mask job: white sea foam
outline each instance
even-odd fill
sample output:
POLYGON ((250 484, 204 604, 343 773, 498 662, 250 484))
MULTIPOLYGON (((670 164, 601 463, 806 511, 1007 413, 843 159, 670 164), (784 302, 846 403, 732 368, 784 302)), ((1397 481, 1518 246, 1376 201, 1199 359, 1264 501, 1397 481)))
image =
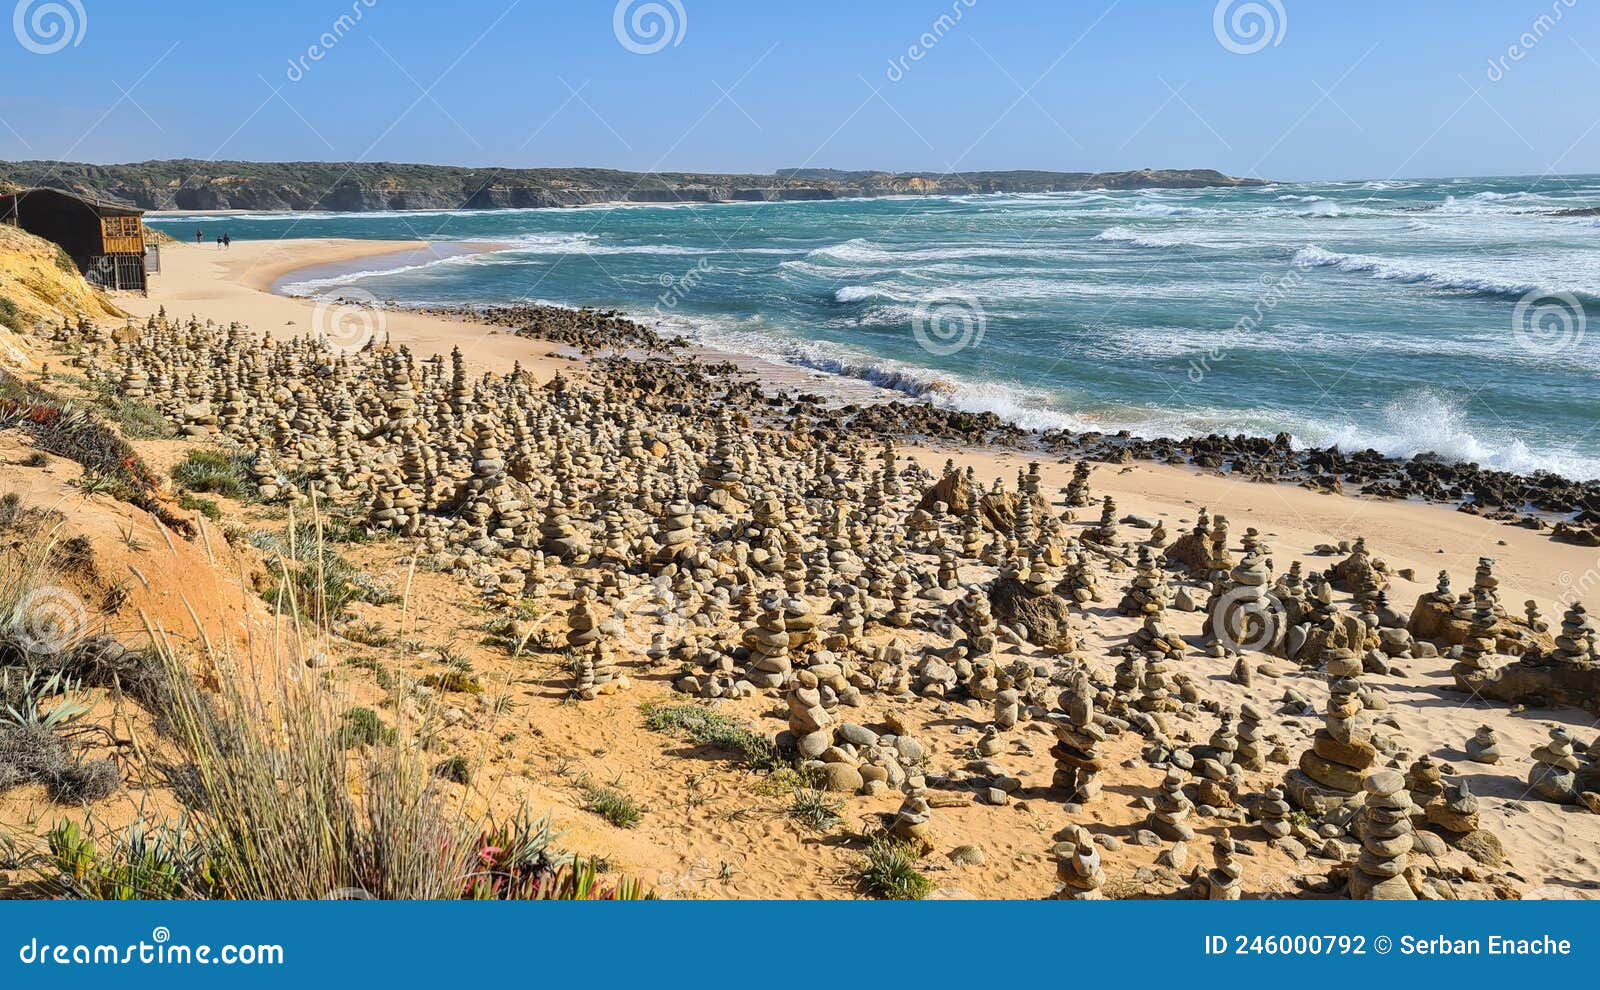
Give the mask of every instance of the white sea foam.
POLYGON ((1026 241, 978 243, 939 248, 892 247, 857 238, 838 244, 815 249, 807 253, 803 260, 810 262, 838 262, 851 265, 896 269, 927 262, 989 257, 1018 259, 1059 260, 1076 256, 1072 251, 1026 241))
POLYGON ((881 290, 875 286, 845 286, 838 289, 835 294, 836 301, 842 303, 857 302, 877 298, 881 295, 881 290))
POLYGON ((806 369, 853 380, 925 400, 937 406, 973 413, 993 413, 1026 429, 1116 432, 1123 430, 1140 437, 1178 437, 1210 433, 1264 435, 1289 432, 1299 448, 1339 447, 1348 452, 1369 449, 1397 458, 1432 453, 1446 459, 1521 473, 1544 470, 1579 479, 1600 478, 1600 460, 1553 449, 1542 449, 1517 436, 1472 429, 1463 400, 1428 388, 1409 393, 1388 404, 1374 423, 1362 424, 1271 407, 1237 409, 1202 406, 1165 409, 1131 406, 1076 409, 1070 395, 902 362, 831 341, 799 339, 759 322, 678 318, 677 331, 707 346, 777 365, 806 369))
POLYGON ((1296 266, 1330 268, 1345 272, 1366 274, 1381 280, 1427 285, 1435 288, 1517 298, 1534 291, 1553 293, 1569 292, 1594 296, 1594 287, 1543 283, 1533 280, 1497 275, 1465 267, 1446 267, 1437 262, 1423 262, 1361 254, 1334 252, 1309 244, 1298 250, 1292 259, 1296 266))
POLYGON ((1236 248, 1241 242, 1213 232, 1186 227, 1179 227, 1159 232, 1155 232, 1118 225, 1114 225, 1093 236, 1094 241, 1124 243, 1137 247, 1156 249, 1187 247, 1217 250, 1236 248))
POLYGON ((1123 226, 1111 226, 1093 237, 1097 241, 1126 243, 1134 246, 1159 249, 1180 246, 1183 242, 1150 234, 1138 232, 1123 226))
POLYGON ((353 285, 369 279, 403 275, 446 266, 465 266, 481 264, 490 256, 514 253, 515 249, 503 249, 494 251, 450 255, 417 263, 378 269, 358 270, 283 283, 277 286, 277 291, 290 296, 303 296, 314 295, 327 289, 353 285))
POLYGON ((1557 450, 1537 450, 1526 441, 1510 432, 1474 430, 1468 420, 1465 401, 1431 389, 1421 389, 1398 398, 1383 409, 1380 422, 1371 426, 1332 422, 1322 418, 1300 421, 1298 432, 1305 442, 1316 447, 1335 445, 1347 451, 1371 448, 1389 456, 1408 457, 1430 452, 1448 460, 1477 463, 1485 467, 1525 474, 1543 470, 1578 479, 1600 478, 1600 460, 1557 450))

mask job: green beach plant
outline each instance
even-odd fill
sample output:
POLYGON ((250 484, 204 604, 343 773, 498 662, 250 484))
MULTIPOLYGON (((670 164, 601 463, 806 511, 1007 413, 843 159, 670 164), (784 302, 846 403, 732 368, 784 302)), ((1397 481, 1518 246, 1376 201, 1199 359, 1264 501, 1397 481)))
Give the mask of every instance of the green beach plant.
POLYGON ((237 498, 245 494, 248 483, 248 458, 243 454, 211 449, 197 449, 189 452, 184 459, 172 468, 171 475, 175 483, 192 492, 214 494, 237 498))
POLYGON ((646 703, 642 707, 646 727, 654 731, 686 737, 696 743, 735 753, 745 765, 756 771, 774 771, 786 765, 770 742, 734 719, 710 708, 693 704, 646 703))
POLYGON ((578 786, 584 798, 582 808, 601 817, 618 828, 635 828, 642 819, 646 810, 625 792, 617 788, 597 783, 585 775, 579 779, 578 786))
POLYGON ((878 837, 868 846, 857 866, 857 888, 872 898, 888 900, 921 900, 932 891, 934 884, 917 867, 917 856, 909 846, 887 837, 878 837))

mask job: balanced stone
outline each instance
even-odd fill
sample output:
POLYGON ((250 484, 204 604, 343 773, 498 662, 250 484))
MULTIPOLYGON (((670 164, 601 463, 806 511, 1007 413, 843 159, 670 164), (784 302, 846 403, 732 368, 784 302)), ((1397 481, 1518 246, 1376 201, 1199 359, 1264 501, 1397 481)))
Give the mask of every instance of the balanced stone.
POLYGON ((1491 726, 1481 725, 1466 743, 1465 748, 1468 758, 1474 762, 1491 765, 1499 763, 1502 758, 1498 734, 1491 726))
POLYGON ((1564 728, 1557 727, 1549 729, 1549 742, 1533 751, 1534 764, 1529 773, 1528 782, 1530 788, 1546 800, 1564 804, 1577 804, 1579 797, 1576 774, 1580 766, 1575 753, 1572 736, 1564 728))
POLYGON ((1417 897, 1405 875, 1409 864, 1408 855, 1414 845, 1414 834, 1411 820, 1412 802, 1406 791, 1404 777, 1396 771, 1384 770, 1369 775, 1364 782, 1366 801, 1358 819, 1356 831, 1362 843, 1362 851, 1350 871, 1350 894, 1353 899, 1372 900, 1413 900, 1417 897))
POLYGON ((1053 855, 1057 864, 1057 878, 1061 882, 1054 895, 1057 900, 1097 900, 1103 897, 1100 890, 1104 882, 1100 854, 1091 834, 1081 826, 1073 825, 1067 828, 1064 838, 1053 847, 1053 855))

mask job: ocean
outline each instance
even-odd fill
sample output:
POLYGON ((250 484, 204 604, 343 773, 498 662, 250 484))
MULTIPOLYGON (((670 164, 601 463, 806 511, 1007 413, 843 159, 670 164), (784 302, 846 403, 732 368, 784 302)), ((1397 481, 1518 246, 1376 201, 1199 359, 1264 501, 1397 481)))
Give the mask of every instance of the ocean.
POLYGON ((1600 478, 1600 212, 1600 176, 1295 183, 1236 189, 1115 191, 746 204, 521 210, 152 216, 150 225, 187 239, 197 226, 238 239, 325 237, 491 242, 504 247, 414 266, 304 278, 279 288, 297 294, 365 292, 404 304, 545 303, 610 307, 713 348, 867 381, 968 411, 993 411, 1024 426, 1176 437, 1212 433, 1293 436, 1297 445, 1439 456, 1524 473, 1545 469, 1578 479, 1600 478))

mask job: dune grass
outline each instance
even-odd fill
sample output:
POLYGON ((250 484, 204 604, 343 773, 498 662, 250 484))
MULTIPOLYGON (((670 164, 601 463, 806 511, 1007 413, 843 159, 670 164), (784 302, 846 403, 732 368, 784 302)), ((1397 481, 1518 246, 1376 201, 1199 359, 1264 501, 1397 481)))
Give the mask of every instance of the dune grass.
POLYGON ((921 900, 935 887, 931 880, 917 868, 917 856, 907 845, 881 836, 870 844, 857 866, 857 886, 860 891, 873 898, 888 900, 921 900))
POLYGON ((184 459, 172 468, 170 473, 174 482, 190 492, 222 495, 236 498, 245 495, 248 485, 248 458, 243 454, 211 449, 197 449, 189 452, 184 459))
POLYGON ((792 802, 787 812, 788 816, 814 832, 826 832, 839 825, 842 820, 841 814, 843 807, 841 803, 830 798, 825 790, 815 787, 795 788, 792 802))
POLYGON ((646 727, 654 731, 684 736, 698 744, 710 746, 734 753, 751 769, 762 771, 776 770, 786 765, 770 742, 737 721, 708 707, 692 704, 673 704, 647 703, 642 706, 646 727))
MULTIPOLYGON (((432 719, 427 712, 408 720, 399 704, 389 725, 371 708, 349 705, 331 680, 306 675, 305 659, 329 638, 327 622, 282 622, 277 640, 248 658, 231 654, 228 635, 204 637, 198 658, 146 620, 151 649, 143 656, 162 676, 141 679, 137 700, 154 714, 163 731, 147 769, 161 773, 185 807, 179 820, 141 820, 126 828, 104 827, 89 808, 83 825, 62 821, 25 851, 14 836, 8 842, 15 883, 32 895, 96 899, 161 898, 270 899, 372 898, 395 899, 635 899, 651 896, 638 882, 603 876, 598 863, 559 852, 548 820, 522 809, 505 818, 468 810, 446 781, 464 776, 454 764, 444 774, 426 749, 432 719), (219 684, 203 688, 196 669, 216 671, 219 684)), ((11 581, 9 569, 0 582, 0 610, 31 584, 11 581)), ((58 660, 61 670, 99 670, 86 659, 58 660)), ((37 722, 51 716, 36 703, 37 722)))
POLYGON ((601 817, 611 824, 620 828, 633 828, 640 824, 646 809, 624 791, 616 787, 599 784, 586 776, 579 779, 578 786, 584 797, 582 808, 601 817))

